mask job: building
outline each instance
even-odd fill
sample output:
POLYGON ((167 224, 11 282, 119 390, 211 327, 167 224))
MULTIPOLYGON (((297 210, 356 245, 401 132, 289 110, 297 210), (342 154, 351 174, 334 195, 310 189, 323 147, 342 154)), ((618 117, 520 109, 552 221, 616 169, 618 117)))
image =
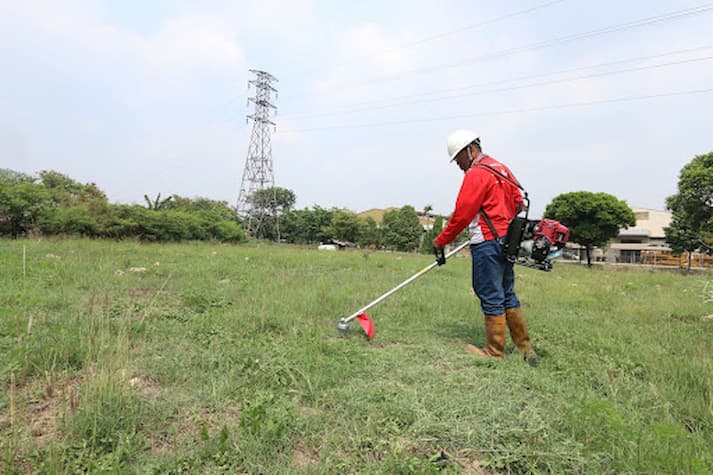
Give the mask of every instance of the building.
POLYGON ((636 218, 636 224, 630 228, 620 230, 619 234, 610 244, 604 255, 604 259, 608 262, 633 263, 642 263, 647 255, 653 255, 668 253, 672 250, 665 241, 664 228, 670 225, 672 217, 671 212, 644 208, 632 208, 636 218))

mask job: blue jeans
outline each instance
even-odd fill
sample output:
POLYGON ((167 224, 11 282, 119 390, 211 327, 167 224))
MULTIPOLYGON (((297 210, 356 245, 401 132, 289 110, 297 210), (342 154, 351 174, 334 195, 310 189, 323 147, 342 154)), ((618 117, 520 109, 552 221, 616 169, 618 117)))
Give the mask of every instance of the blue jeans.
POLYGON ((507 262, 502 253, 502 245, 499 240, 490 240, 470 246, 472 261, 472 283, 473 289, 480 301, 483 314, 492 316, 505 314, 506 309, 519 307, 520 303, 514 291, 514 274, 513 263, 507 262))

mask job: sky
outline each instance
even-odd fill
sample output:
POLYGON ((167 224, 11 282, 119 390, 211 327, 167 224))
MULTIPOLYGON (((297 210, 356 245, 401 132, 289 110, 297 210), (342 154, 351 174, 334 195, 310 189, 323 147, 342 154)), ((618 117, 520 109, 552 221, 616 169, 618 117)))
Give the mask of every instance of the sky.
POLYGON ((532 217, 539 217, 555 195, 575 191, 607 192, 635 207, 664 209, 666 197, 675 193, 680 169, 696 155, 713 151, 713 3, 700 0, 599 1, 571 0, 401 0, 329 1, 307 0, 0 0, 0 166, 33 175, 42 170, 55 170, 81 182, 95 182, 114 203, 142 203, 144 194, 179 195, 237 202, 253 124, 245 118, 254 111, 247 100, 256 92, 247 87, 252 68, 267 71, 278 79, 271 139, 275 184, 295 191, 298 208, 315 206, 347 208, 353 211, 409 205, 447 215, 452 211, 463 174, 447 157, 446 138, 453 129, 471 129, 479 135, 485 152, 508 165, 530 194, 532 217))

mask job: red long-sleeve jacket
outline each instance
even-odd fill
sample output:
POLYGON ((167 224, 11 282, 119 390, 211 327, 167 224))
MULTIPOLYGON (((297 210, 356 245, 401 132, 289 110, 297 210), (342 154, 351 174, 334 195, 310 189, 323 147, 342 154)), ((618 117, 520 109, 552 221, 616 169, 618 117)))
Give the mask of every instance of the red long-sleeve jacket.
POLYGON ((519 210, 522 202, 522 195, 518 187, 504 179, 488 168, 479 165, 486 164, 517 183, 516 178, 505 165, 486 155, 481 154, 465 174, 456 202, 454 211, 446 227, 435 240, 439 246, 444 246, 454 240, 463 229, 469 225, 469 237, 472 244, 496 238, 482 215, 481 210, 484 210, 497 232, 498 236, 502 237, 506 235, 509 223, 519 210))

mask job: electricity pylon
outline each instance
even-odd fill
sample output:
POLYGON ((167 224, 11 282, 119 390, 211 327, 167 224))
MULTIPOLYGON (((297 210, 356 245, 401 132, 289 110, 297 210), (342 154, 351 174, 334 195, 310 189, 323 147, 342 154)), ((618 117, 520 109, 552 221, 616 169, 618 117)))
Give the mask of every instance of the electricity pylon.
POLYGON ((252 237, 264 237, 267 225, 274 217, 277 237, 279 238, 279 227, 277 222, 276 203, 276 197, 274 191, 274 179, 270 128, 277 125, 269 119, 272 111, 276 112, 276 106, 271 103, 272 92, 277 98, 277 90, 271 85, 278 79, 264 71, 252 69, 249 71, 257 76, 248 82, 248 88, 253 85, 256 90, 255 96, 248 99, 255 104, 255 110, 253 114, 247 116, 247 120, 253 120, 253 126, 236 208, 237 215, 242 219, 245 232, 252 237), (267 189, 273 189, 272 197, 260 196, 255 193, 267 189))

